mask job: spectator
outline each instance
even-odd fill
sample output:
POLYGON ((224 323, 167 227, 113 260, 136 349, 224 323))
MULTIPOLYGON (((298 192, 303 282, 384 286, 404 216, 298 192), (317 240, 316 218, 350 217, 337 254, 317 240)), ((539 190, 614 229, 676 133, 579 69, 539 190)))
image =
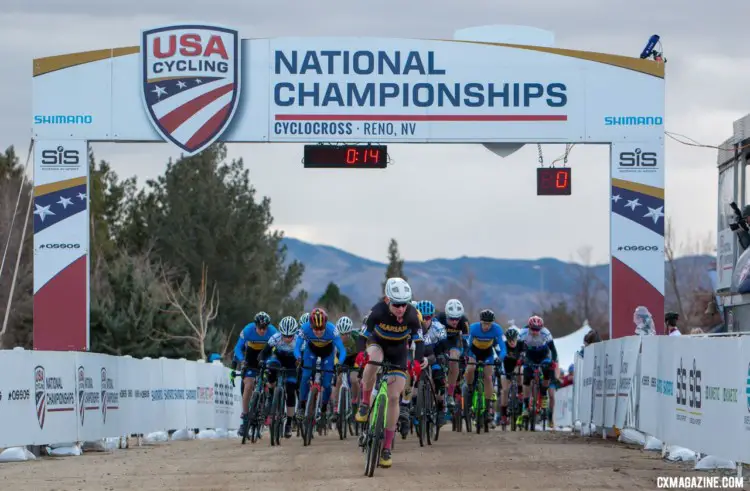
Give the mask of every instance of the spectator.
POLYGON ((679 318, 679 314, 670 311, 665 314, 665 329, 669 336, 681 336, 682 334, 677 325, 679 318))
POLYGON ((705 333, 702 328, 698 327, 695 327, 690 330, 690 335, 698 335, 705 334, 705 333))
POLYGON ((562 388, 568 386, 573 385, 574 381, 574 364, 571 364, 569 368, 568 373, 561 379, 561 383, 560 388, 562 388))
POLYGON ((589 345, 596 343, 601 342, 601 338, 597 331, 591 328, 585 335, 583 339, 583 346, 579 352, 582 358, 584 354, 584 348, 589 345))
POLYGON ((655 327, 652 316, 648 309, 644 306, 638 306, 635 310, 633 319, 635 326, 635 335, 655 335, 656 333, 655 327))

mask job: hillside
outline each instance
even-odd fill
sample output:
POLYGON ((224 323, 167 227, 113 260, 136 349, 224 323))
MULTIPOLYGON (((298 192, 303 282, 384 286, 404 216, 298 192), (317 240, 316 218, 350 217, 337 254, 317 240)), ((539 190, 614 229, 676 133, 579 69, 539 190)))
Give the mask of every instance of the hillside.
MULTIPOLYGON (((539 305, 540 298, 557 299, 576 291, 576 281, 584 275, 583 266, 550 258, 531 260, 500 259, 479 257, 461 257, 454 259, 435 259, 427 261, 405 263, 405 272, 417 296, 439 296, 440 289, 445 294, 456 289, 456 285, 466 283, 467 278, 472 277, 476 303, 483 305, 492 305, 504 312, 509 318, 523 318, 539 305)), ((310 293, 308 308, 320 296, 328 283, 333 281, 360 307, 369 308, 379 296, 386 264, 362 258, 331 246, 315 245, 291 238, 286 238, 282 241, 288 248, 288 260, 298 260, 306 266, 302 287, 310 293)), ((688 276, 694 276, 696 271, 706 271, 715 258, 708 256, 691 256, 680 258, 676 261, 679 281, 685 283, 688 276)), ((591 268, 594 276, 604 284, 608 284, 608 265, 598 265, 591 268)), ((702 280, 702 286, 708 287, 708 277, 702 280)))

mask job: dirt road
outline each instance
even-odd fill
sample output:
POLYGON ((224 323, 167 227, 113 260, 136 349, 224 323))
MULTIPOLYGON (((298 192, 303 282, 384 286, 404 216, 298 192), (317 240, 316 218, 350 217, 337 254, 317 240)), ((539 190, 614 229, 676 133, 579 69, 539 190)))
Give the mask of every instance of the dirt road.
POLYGON ((450 432, 447 425, 438 442, 431 447, 419 448, 416 438, 396 442, 393 468, 379 468, 373 478, 364 478, 364 457, 353 438, 343 442, 334 435, 315 439, 311 447, 304 448, 298 438, 282 441, 282 447, 270 448, 266 437, 259 444, 242 446, 238 440, 214 440, 175 442, 139 447, 107 453, 88 453, 81 457, 47 458, 33 462, 13 464, 0 464, 0 488, 11 491, 80 490, 136 490, 141 491, 202 490, 298 491, 317 490, 335 491, 342 490, 476 490, 499 489, 538 490, 656 489, 656 476, 699 474, 691 470, 692 466, 662 462, 657 453, 648 452, 595 438, 583 438, 567 433, 504 433, 498 430, 480 435, 450 432))

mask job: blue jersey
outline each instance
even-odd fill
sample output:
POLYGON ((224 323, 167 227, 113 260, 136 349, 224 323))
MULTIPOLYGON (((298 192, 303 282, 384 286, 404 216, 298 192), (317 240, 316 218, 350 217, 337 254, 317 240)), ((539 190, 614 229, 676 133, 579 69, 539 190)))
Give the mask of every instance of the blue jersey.
POLYGON ((313 355, 324 359, 333 354, 335 348, 339 360, 344 360, 346 357, 346 350, 342 340, 338 334, 335 326, 332 322, 327 322, 325 330, 321 336, 317 336, 313 331, 309 322, 303 324, 298 332, 294 353, 297 359, 301 359, 302 355, 303 347, 305 352, 309 352, 313 355))
POLYGON ((483 330, 480 321, 469 325, 468 346, 470 351, 484 357, 490 355, 494 347, 499 346, 499 351, 498 355, 501 360, 506 356, 505 344, 503 340, 503 332, 501 327, 498 323, 493 322, 487 332, 483 330))
POLYGON ((247 350, 249 357, 257 358, 258 354, 263 351, 271 337, 277 333, 275 326, 269 325, 262 336, 258 333, 254 322, 247 325, 241 332, 234 350, 234 356, 237 361, 245 361, 245 350, 247 350))

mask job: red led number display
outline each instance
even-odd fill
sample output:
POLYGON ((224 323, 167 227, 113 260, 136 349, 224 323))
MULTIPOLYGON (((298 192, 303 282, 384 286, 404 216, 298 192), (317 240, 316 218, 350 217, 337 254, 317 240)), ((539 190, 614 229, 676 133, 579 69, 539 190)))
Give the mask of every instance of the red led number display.
POLYGON ((304 148, 304 168, 386 168, 387 162, 387 147, 383 145, 370 146, 368 145, 306 145, 304 148))
POLYGON ((537 168, 537 196, 564 195, 571 195, 571 168, 537 168))

